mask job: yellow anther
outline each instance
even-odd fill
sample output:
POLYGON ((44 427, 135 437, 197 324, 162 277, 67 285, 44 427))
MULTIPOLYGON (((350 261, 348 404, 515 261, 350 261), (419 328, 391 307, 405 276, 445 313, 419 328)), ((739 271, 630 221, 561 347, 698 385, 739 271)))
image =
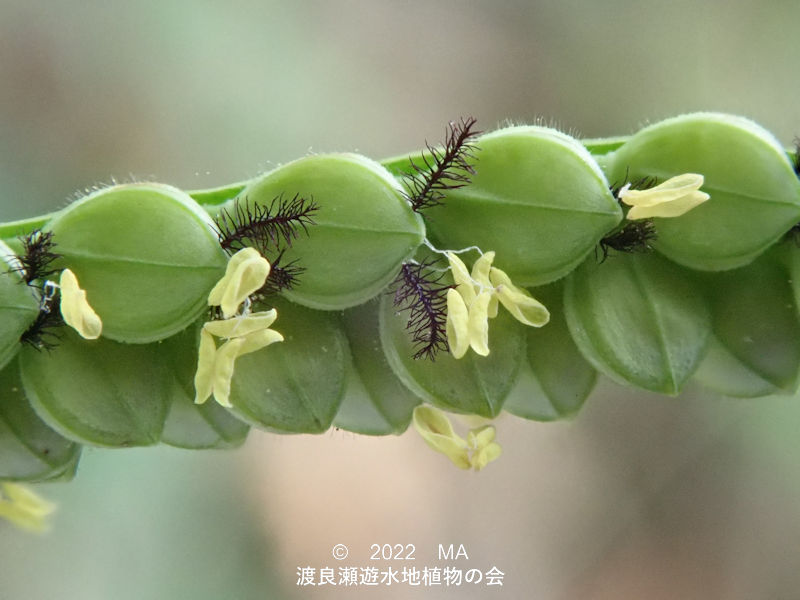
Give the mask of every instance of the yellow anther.
POLYGON ((468 447, 466 441, 455 433, 451 424, 444 412, 429 405, 421 405, 414 408, 412 421, 416 430, 427 444, 434 450, 445 455, 458 467, 462 469, 467 469, 471 467, 468 447))
POLYGON ((469 308, 468 327, 469 344, 473 351, 482 356, 487 356, 490 351, 488 345, 488 309, 492 294, 488 291, 482 291, 477 296, 469 308))
POLYGON ((55 505, 45 500, 26 486, 9 482, 2 482, 0 486, 0 518, 4 518, 20 528, 35 532, 42 532, 47 530, 48 526, 47 518, 55 509, 55 505))
POLYGON ((284 337, 279 332, 269 329, 254 331, 241 338, 243 342, 238 351, 237 357, 259 350, 273 343, 283 341, 284 337))
POLYGON ((412 421, 416 430, 430 447, 436 451, 445 455, 457 466, 462 469, 474 468, 477 472, 482 469, 490 462, 498 458, 502 452, 500 445, 495 442, 496 432, 494 426, 488 425, 475 428, 469 431, 465 440, 456 434, 449 419, 444 412, 430 405, 420 405, 414 409, 412 421))
POLYGON ((541 327, 549 322, 550 314, 546 307, 534 298, 525 290, 514 286, 507 274, 503 270, 491 267, 490 278, 495 288, 498 299, 509 312, 519 321, 526 325, 537 327, 541 327))
POLYGON ((463 299, 468 308, 476 297, 475 285, 466 266, 460 258, 452 252, 447 252, 446 255, 450 265, 453 278, 456 285, 456 289, 463 299))
POLYGON ((632 207, 628 212, 627 217, 630 221, 655 217, 676 217, 682 215, 710 198, 709 194, 699 191, 705 181, 703 175, 691 173, 685 173, 671 178, 652 188, 644 190, 630 190, 630 184, 623 187, 618 194, 618 198, 626 204, 632 207))
POLYGON ((249 247, 241 250, 232 256, 228 263, 225 274, 210 292, 207 303, 211 306, 220 306, 224 317, 229 318, 237 312, 239 307, 247 298, 251 294, 263 286, 270 272, 270 263, 254 249, 249 247))
POLYGON ((244 338, 235 338, 229 340, 224 343, 216 350, 212 382, 214 399, 221 405, 225 407, 232 407, 229 399, 232 380, 234 372, 235 361, 244 342, 244 338))
POLYGON ((495 442, 496 432, 494 426, 488 425, 470 430, 467 436, 467 443, 472 451, 470 458, 470 465, 477 471, 481 471, 488 463, 497 459, 502 453, 502 449, 500 445, 495 442))
POLYGON ((255 313, 247 313, 243 315, 226 319, 206 322, 201 330, 198 354, 198 364, 195 376, 195 404, 202 404, 212 395, 219 404, 231 408, 230 393, 236 358, 245 354, 257 351, 271 344, 285 339, 280 333, 268 328, 276 320, 277 310, 272 310, 255 313), (218 349, 213 336, 227 340, 218 349))
POLYGON ((525 290, 514 286, 506 273, 492 266, 495 254, 490 250, 477 259, 470 274, 462 261, 453 252, 446 252, 456 286, 457 294, 448 289, 447 300, 447 337, 451 352, 455 358, 462 358, 470 346, 480 356, 487 356, 490 351, 488 343, 488 319, 497 315, 500 302, 518 321, 530 326, 541 327, 549 321, 549 311, 525 290))
POLYGON ((59 283, 61 299, 60 304, 60 310, 65 323, 75 329, 84 339, 96 339, 102 334, 102 321, 89 304, 84 290, 80 288, 77 278, 70 269, 64 269, 61 273, 59 283))
POLYGON ((204 329, 200 331, 200 339, 198 353, 198 364, 194 380, 196 392, 195 401, 196 404, 203 404, 212 394, 214 390, 213 384, 215 367, 216 353, 216 345, 212 335, 204 329))
POLYGON ((468 310, 463 298, 456 290, 451 288, 447 293, 447 309, 446 330, 449 348, 453 356, 457 359, 463 357, 470 345, 468 328, 469 320, 469 315, 468 310))
POLYGON ((229 338, 245 336, 252 332, 262 330, 268 328, 277 319, 277 311, 274 309, 268 311, 252 313, 239 317, 233 317, 228 319, 211 321, 207 322, 203 325, 203 329, 214 336, 221 338, 229 338))
MULTIPOLYGON (((482 290, 494 287, 490 280, 489 275, 495 255, 495 251, 490 251, 485 253, 474 263, 471 274, 473 280, 479 287, 478 293, 482 290)), ((489 318, 495 318, 498 313, 498 300, 496 296, 492 295, 488 306, 487 313, 489 318)))

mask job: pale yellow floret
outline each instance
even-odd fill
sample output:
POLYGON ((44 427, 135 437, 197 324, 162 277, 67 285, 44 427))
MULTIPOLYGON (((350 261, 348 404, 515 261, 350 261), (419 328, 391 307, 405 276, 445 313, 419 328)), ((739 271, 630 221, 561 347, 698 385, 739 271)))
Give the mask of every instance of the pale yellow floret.
POLYGON ((59 282, 60 292, 60 310, 65 323, 74 329, 85 339, 96 339, 102 334, 102 321, 88 302, 86 292, 80 288, 77 278, 70 269, 64 269, 61 273, 59 282))
POLYGON ((45 500, 26 486, 9 482, 2 482, 0 486, 0 518, 4 518, 20 528, 35 532, 45 532, 48 528, 48 516, 55 511, 55 505, 45 500))
POLYGON ((473 351, 482 356, 487 356, 490 351, 488 345, 488 309, 492 294, 488 291, 482 291, 477 296, 469 308, 468 329, 469 344, 473 351))
POLYGON ((463 262, 453 252, 446 252, 458 293, 448 290, 447 299, 447 318, 446 325, 448 342, 451 352, 456 359, 464 356, 468 348, 472 348, 478 355, 487 356, 490 352, 488 341, 488 319, 496 316, 498 312, 498 305, 502 304, 516 319, 526 325, 540 327, 549 321, 549 311, 524 289, 515 287, 505 272, 492 266, 495 254, 492 250, 483 254, 474 264, 470 274, 463 262))
MULTIPOLYGON (((266 313, 252 315, 256 318, 245 328, 240 331, 241 335, 221 335, 229 339, 217 348, 212 335, 214 329, 228 333, 235 333, 230 326, 236 318, 223 321, 213 321, 205 324, 201 332, 198 366, 195 378, 196 397, 194 402, 201 405, 212 395, 219 404, 226 407, 232 406, 229 399, 236 358, 261 349, 275 342, 283 341, 283 335, 267 327, 274 321, 274 315, 268 315, 269 319, 263 319, 260 328, 253 328, 255 322, 266 313), (216 324, 222 324, 227 327, 215 328, 216 324)), ((243 320, 249 317, 237 318, 243 320)))
POLYGON ((500 445, 495 442, 496 432, 494 426, 488 425, 482 426, 472 429, 468 432, 466 441, 456 433, 448 417, 444 412, 430 405, 420 405, 414 409, 412 420, 415 429, 432 449, 446 456, 459 468, 481 470, 490 462, 498 458, 502 452, 500 445))
POLYGON ((450 265, 453 278, 456 285, 456 289, 463 299, 466 306, 469 307, 476 297, 476 293, 474 283, 466 266, 460 258, 452 252, 447 252, 446 255, 450 265))
POLYGON ((257 351, 273 343, 277 342, 284 341, 284 337, 277 331, 269 329, 254 331, 241 338, 244 341, 238 351, 237 357, 257 351))
POLYGON ((519 321, 528 326, 539 327, 543 326, 549 322, 550 314, 546 307, 534 298, 525 290, 514 286, 507 274, 502 270, 492 267, 490 277, 500 303, 519 321))
POLYGON ((500 445, 495 442, 496 432, 494 426, 487 425, 470 430, 467 436, 467 443, 472 452, 470 456, 470 463, 471 467, 478 471, 482 470, 488 463, 497 459, 502 453, 502 449, 500 445))
MULTIPOLYGON (((478 293, 482 289, 492 288, 493 286, 490 280, 489 275, 495 255, 494 251, 485 252, 474 264, 471 274, 473 280, 479 287, 478 293)), ((492 293, 487 312, 489 318, 495 318, 498 313, 498 298, 492 293)))
POLYGON ((209 294, 208 305, 221 307, 225 319, 206 322, 201 330, 198 354, 198 364, 195 376, 195 404, 203 404, 211 395, 222 406, 231 407, 230 394, 236 359, 242 355, 256 351, 284 339, 280 333, 269 328, 277 318, 276 309, 251 314, 246 304, 243 315, 235 316, 248 296, 263 286, 270 272, 270 264, 255 249, 245 248, 231 257, 225 274, 209 294), (227 340, 218 348, 214 338, 227 340))
POLYGON ((446 330, 449 348, 453 356, 457 359, 463 357, 469 347, 468 324, 468 310, 463 298, 456 290, 451 288, 447 293, 447 307, 446 330))
POLYGON ((416 430, 427 444, 434 450, 447 456, 456 466, 462 469, 470 469, 469 451, 466 441, 455 433, 451 423, 443 411, 427 405, 421 405, 414 408, 412 421, 416 430))
POLYGON ((207 322, 203 325, 203 329, 214 336, 222 338, 228 338, 244 336, 252 332, 265 329, 272 325, 277 317, 277 311, 274 309, 267 311, 252 313, 239 317, 235 317, 222 320, 216 320, 207 322))
POLYGON ((229 400, 230 392, 234 371, 235 361, 244 342, 244 338, 236 338, 225 341, 216 351, 212 383, 213 387, 213 394, 216 401, 221 405, 225 407, 230 407, 232 406, 229 400))
POLYGON ((630 184, 622 188, 618 194, 619 200, 632 207, 628 212, 627 219, 634 220, 658 217, 664 218, 671 217, 676 217, 684 214, 710 198, 709 194, 699 191, 705 181, 703 175, 691 173, 687 173, 670 178, 654 188, 643 190, 633 190, 629 189, 630 184))
POLYGON ((220 306, 224 317, 228 318, 236 313, 240 305, 246 300, 248 296, 262 287, 270 273, 270 263, 253 248, 244 248, 232 256, 228 263, 225 274, 210 292, 208 302, 210 306, 220 306))
POLYGON ((200 331, 200 339, 198 353, 198 363, 194 381, 196 393, 195 400, 195 404, 203 404, 213 393, 214 389, 213 384, 215 367, 216 351, 216 345, 212 335, 204 329, 200 331))

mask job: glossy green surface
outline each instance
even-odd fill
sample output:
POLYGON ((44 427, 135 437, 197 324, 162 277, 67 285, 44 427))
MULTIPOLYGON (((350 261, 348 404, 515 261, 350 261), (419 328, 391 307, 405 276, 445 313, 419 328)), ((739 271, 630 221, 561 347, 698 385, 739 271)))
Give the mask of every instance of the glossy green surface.
POLYGON ((391 296, 387 295, 381 299, 380 314, 380 338, 387 360, 397 376, 413 393, 427 401, 447 410, 493 418, 499 414, 519 372, 525 348, 524 328, 515 321, 502 308, 496 318, 489 321, 489 340, 490 354, 484 358, 470 350, 460 359, 456 359, 447 351, 438 352, 435 361, 424 359, 414 359, 415 349, 406 327, 408 312, 397 313, 391 296))
POLYGON ((517 286, 541 285, 565 276, 578 265, 602 237, 619 223, 622 213, 608 189, 608 183, 593 158, 579 142, 553 129, 531 126, 502 129, 477 139, 474 166, 476 173, 470 185, 448 192, 444 205, 425 211, 426 225, 440 248, 457 249, 477 245, 484 251, 496 250, 495 266, 507 272, 517 286))
POLYGON ((550 313, 550 322, 542 328, 526 327, 526 354, 517 383, 504 404, 504 409, 514 415, 533 420, 548 421, 571 417, 577 413, 593 389, 597 378, 597 372, 579 351, 568 330, 563 307, 563 286, 560 282, 532 290, 532 295, 546 306, 550 313))
POLYGON ((711 195, 710 200, 679 217, 655 220, 658 237, 654 246, 673 261, 699 270, 725 270, 745 265, 773 244, 800 219, 800 184, 783 149, 771 134, 753 122, 741 117, 711 113, 698 113, 668 119, 641 130, 619 149, 608 157, 608 179, 614 182, 635 181, 643 177, 656 177, 660 182, 682 173, 700 173, 706 178, 702 190, 711 195))
POLYGON ((17 273, 12 271, 15 267, 13 256, 14 252, 5 244, 0 241, 0 368, 6 365, 18 352, 20 345, 20 337, 35 320, 38 314, 39 304, 31 289, 24 284, 17 273))
POLYGON ((703 355, 711 327, 711 319, 703 298, 686 271, 653 254, 643 255, 614 255, 600 265, 591 257, 567 279, 565 290, 565 312, 570 332, 582 354, 599 371, 620 382, 663 394, 676 395, 697 367, 703 355))
POLYGON ((224 273, 227 257, 220 247, 209 217, 188 195, 174 188, 158 184, 126 184, 100 190, 70 205, 47 225, 53 233, 57 252, 63 256, 59 264, 74 271, 92 306, 103 321, 103 336, 114 340, 132 343, 144 343, 168 337, 187 327, 206 309, 208 292, 224 273))
POLYGON ((41 420, 31 407, 25 395, 20 377, 17 364, 15 360, 0 372, 0 480, 26 480, 33 481, 53 478, 71 470, 80 456, 80 446, 67 440, 54 431, 41 420))
POLYGON ((197 327, 191 326, 179 334, 156 344, 158 354, 169 370, 172 385, 171 402, 160 441, 173 446, 190 449, 216 449, 237 447, 244 443, 249 431, 249 426, 233 416, 230 412, 216 402, 212 398, 199 405, 194 403, 195 395, 194 378, 197 367, 198 352, 197 345, 199 332, 197 327))
POLYGON ((703 284, 710 301, 713 323, 713 340, 708 353, 696 375, 697 380, 713 390, 727 395, 741 397, 755 397, 778 393, 791 394, 796 390, 800 373, 800 325, 791 285, 794 275, 790 277, 782 259, 788 259, 793 266, 797 263, 797 248, 785 245, 776 251, 772 251, 745 268, 705 277, 703 284))
POLYGON ((374 435, 400 434, 408 428, 414 407, 422 401, 403 385, 392 370, 381 347, 379 328, 379 300, 375 299, 363 305, 344 311, 341 316, 343 329, 347 337, 352 358, 352 368, 348 376, 348 388, 338 414, 334 422, 335 426, 358 433, 374 435))
POLYGON ((347 341, 336 314, 308 309, 277 298, 271 305, 277 309, 277 319, 271 327, 283 335, 285 340, 237 359, 230 398, 234 415, 255 426, 272 431, 286 433, 321 433, 329 428, 340 406, 346 385, 346 376, 349 360, 347 341))
MULTIPOLYGON (((317 309, 340 309, 362 303, 378 294, 396 275, 401 263, 411 256, 424 239, 425 231, 422 221, 403 197, 398 183, 383 167, 367 158, 353 154, 332 154, 306 157, 280 167, 245 188, 237 198, 268 205, 279 196, 289 199, 297 194, 316 203, 320 209, 313 215, 314 225, 308 227, 308 235, 301 234, 284 256, 285 264, 295 259, 305 269, 295 289, 285 292, 285 296, 293 302, 317 309)), ((222 208, 232 209, 229 203, 222 208)))
POLYGON ((91 341, 84 340, 69 328, 63 328, 59 345, 50 352, 40 352, 25 346, 20 353, 20 367, 25 393, 39 416, 50 426, 66 438, 88 445, 111 447, 145 446, 159 443, 170 400, 172 388, 169 370, 151 345, 120 344, 103 338, 91 341))

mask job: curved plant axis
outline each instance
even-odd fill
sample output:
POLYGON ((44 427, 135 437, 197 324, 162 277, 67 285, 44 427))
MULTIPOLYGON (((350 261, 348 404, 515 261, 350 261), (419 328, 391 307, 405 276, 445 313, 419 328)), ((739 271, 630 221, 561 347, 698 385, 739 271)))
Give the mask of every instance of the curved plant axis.
POLYGON ((4 268, 0 274, 0 482, 0 516, 37 530, 50 509, 19 483, 70 479, 76 471, 82 446, 125 447, 163 443, 188 448, 231 448, 243 443, 251 427, 279 433, 321 433, 333 426, 368 435, 400 434, 413 424, 426 443, 460 468, 481 470, 502 454, 491 420, 504 411, 526 418, 547 421, 575 416, 600 375, 630 386, 674 397, 692 380, 722 395, 745 397, 794 393, 800 381, 800 323, 796 306, 800 287, 800 185, 797 153, 787 152, 768 131, 741 116, 699 112, 658 122, 625 139, 581 141, 546 126, 513 126, 481 134, 471 116, 448 124, 443 143, 382 162, 351 153, 306 156, 251 180, 209 190, 189 191, 150 181, 98 189, 54 214, 0 225, 4 268), (481 416, 485 422, 460 436, 446 413, 481 416))

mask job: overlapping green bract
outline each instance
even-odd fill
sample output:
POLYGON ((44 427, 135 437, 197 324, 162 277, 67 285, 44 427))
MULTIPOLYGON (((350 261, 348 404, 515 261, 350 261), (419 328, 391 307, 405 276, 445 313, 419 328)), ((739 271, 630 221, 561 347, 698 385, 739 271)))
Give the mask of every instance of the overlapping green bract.
MULTIPOLYGON (((448 410, 494 418, 503 410, 528 419, 551 420, 574 416, 594 387, 598 371, 620 383, 670 395, 678 394, 694 378, 718 393, 748 397, 795 392, 800 371, 800 330, 795 299, 800 289, 800 247, 782 238, 800 219, 800 185, 787 157, 767 131, 739 117, 697 113, 655 124, 628 139, 594 140, 586 149, 569 136, 543 127, 509 127, 472 140, 470 184, 447 190, 420 215, 410 208, 403 187, 410 159, 389 159, 385 168, 365 157, 345 153, 306 157, 244 183, 189 194, 161 184, 128 184, 100 190, 58 213, 44 225, 57 245, 58 267, 73 269, 104 324, 103 339, 90 341, 61 326, 55 333, 62 339, 52 351, 21 346, 20 338, 41 315, 41 281, 23 282, 9 246, 0 246, 7 267, 0 277, 0 391, 0 479, 67 479, 74 471, 82 445, 117 447, 163 443, 190 448, 226 448, 242 444, 250 426, 281 433, 320 433, 333 426, 371 435, 401 434, 408 426, 414 406, 427 401, 448 410), (275 327, 286 340, 237 359, 231 392, 232 409, 192 403, 200 322, 210 319, 206 295, 225 270, 226 258, 212 217, 242 201, 266 206, 276 198, 298 196, 315 203, 303 231, 275 250, 284 263, 298 266, 296 284, 281 297, 266 289, 252 310, 277 308, 275 327), (551 322, 540 330, 525 329, 502 312, 490 325, 488 357, 470 353, 458 361, 443 350, 431 360, 416 360, 405 311, 399 315, 387 288, 404 265, 420 259, 433 271, 447 267, 434 251, 418 251, 426 236, 441 250, 476 246, 496 253, 496 263, 520 286, 557 282, 530 292, 550 309, 551 322), (633 254, 597 251, 598 242, 624 225, 623 212, 609 189, 645 176, 663 179, 685 172, 702 173, 711 200, 678 219, 655 219, 656 254, 633 254)), ((19 253, 21 246, 11 234, 6 239, 19 253)))

